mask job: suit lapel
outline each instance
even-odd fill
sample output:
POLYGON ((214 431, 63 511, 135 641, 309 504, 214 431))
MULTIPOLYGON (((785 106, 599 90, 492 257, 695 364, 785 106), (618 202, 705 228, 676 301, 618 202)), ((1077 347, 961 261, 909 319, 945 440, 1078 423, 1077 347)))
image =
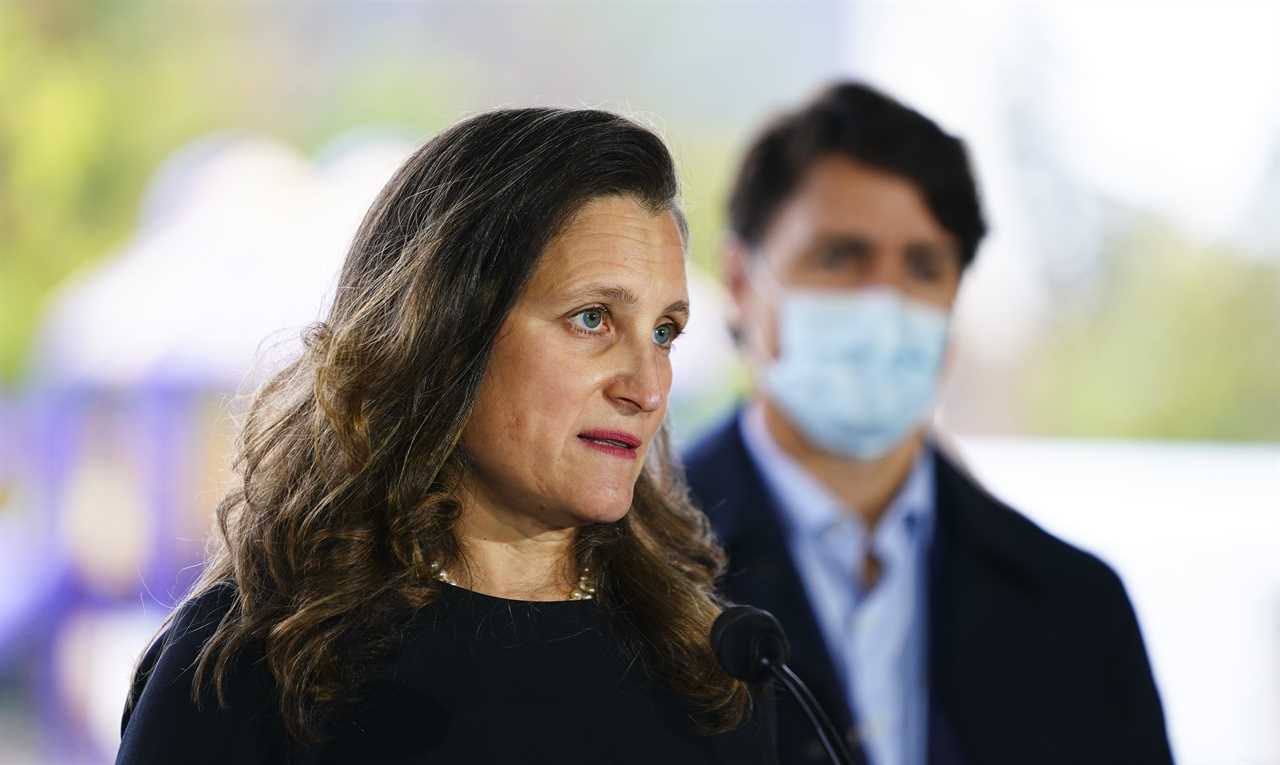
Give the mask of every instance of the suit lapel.
MULTIPOLYGON (((731 600, 769 610, 779 619, 787 633, 792 649, 791 668, 804 680, 840 730, 849 730, 852 722, 842 685, 797 569, 787 548, 785 532, 779 513, 743 442, 736 416, 707 439, 712 446, 695 461, 696 471, 689 476, 692 489, 710 517, 731 562, 721 588, 731 600)), ((860 752, 854 752, 855 762, 861 762, 860 752)))
POLYGON ((1029 668, 1010 669, 1023 649, 1015 615, 1029 613, 1028 596, 1014 578, 1003 574, 1010 565, 1002 554, 998 529, 990 528, 981 504, 988 501, 972 480, 936 449, 937 526, 931 551, 929 611, 930 765, 961 763, 1003 748, 1024 733, 1009 729, 1006 723, 1016 710, 1000 706, 1021 703, 994 689, 1023 687, 1034 679, 1020 676, 1029 668))
POLYGON ((725 589, 732 599, 768 610, 776 616, 786 629, 792 650, 790 665, 812 690, 837 725, 844 729, 851 721, 841 682, 809 603, 807 593, 790 557, 777 541, 767 544, 768 540, 753 536, 749 538, 735 540, 730 545, 731 569, 725 581, 725 589))

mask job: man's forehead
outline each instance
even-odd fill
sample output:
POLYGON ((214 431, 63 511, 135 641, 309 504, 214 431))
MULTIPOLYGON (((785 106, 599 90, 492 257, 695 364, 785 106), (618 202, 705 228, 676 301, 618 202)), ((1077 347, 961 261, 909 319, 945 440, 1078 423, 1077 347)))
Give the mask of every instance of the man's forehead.
POLYGON ((923 197, 908 180, 886 173, 845 167, 814 176, 810 181, 799 186, 780 208, 778 216, 769 229, 767 237, 781 244, 852 243, 857 241, 874 244, 886 241, 904 245, 954 246, 954 237, 934 216, 923 197))

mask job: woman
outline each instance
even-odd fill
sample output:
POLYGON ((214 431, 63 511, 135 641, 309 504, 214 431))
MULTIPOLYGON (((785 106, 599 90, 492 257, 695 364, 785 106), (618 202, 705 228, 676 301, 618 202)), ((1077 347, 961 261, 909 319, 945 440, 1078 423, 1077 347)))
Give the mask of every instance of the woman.
POLYGON ((719 669, 707 640, 720 607, 712 588, 723 559, 672 466, 662 425, 671 381, 669 350, 688 318, 684 263, 686 236, 671 159, 657 136, 618 116, 591 110, 522 109, 491 112, 463 122, 426 144, 396 173, 367 214, 351 247, 329 316, 307 333, 305 353, 258 392, 245 423, 238 464, 243 481, 218 507, 218 547, 194 592, 143 658, 125 715, 119 762, 646 762, 772 762, 767 709, 719 669))

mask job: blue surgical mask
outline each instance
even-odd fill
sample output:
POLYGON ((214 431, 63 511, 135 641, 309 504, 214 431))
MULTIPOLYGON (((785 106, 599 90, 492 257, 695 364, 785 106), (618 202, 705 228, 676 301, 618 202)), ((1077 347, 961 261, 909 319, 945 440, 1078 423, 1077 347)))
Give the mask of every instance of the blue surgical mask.
POLYGON ((948 316, 943 310, 906 298, 893 289, 877 288, 848 291, 820 291, 789 288, 781 291, 780 322, 780 356, 765 370, 764 383, 770 397, 791 421, 814 445, 831 452, 865 461, 887 454, 931 414, 948 337, 948 316))

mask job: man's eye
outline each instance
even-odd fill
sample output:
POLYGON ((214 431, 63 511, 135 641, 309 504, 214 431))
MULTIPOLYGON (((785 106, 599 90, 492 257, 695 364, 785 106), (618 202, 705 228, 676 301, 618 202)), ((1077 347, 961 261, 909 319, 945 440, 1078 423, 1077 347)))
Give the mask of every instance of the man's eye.
POLYGON ((822 253, 819 258, 819 264, 824 268, 833 270, 845 267, 852 259, 851 255, 848 251, 840 250, 829 250, 822 253))
POLYGON ((575 326, 585 331, 595 333, 602 327, 605 313, 603 309, 599 308, 590 308, 582 311, 574 315, 571 319, 575 326))
POLYGON ((941 269, 939 265, 933 258, 926 256, 918 256, 909 259, 909 265, 914 276, 919 279, 925 281, 932 281, 939 278, 941 269))
POLYGON ((859 264, 867 258, 868 251, 866 247, 854 244, 842 244, 826 247, 820 252, 818 262, 821 267, 832 270, 844 269, 859 264))

